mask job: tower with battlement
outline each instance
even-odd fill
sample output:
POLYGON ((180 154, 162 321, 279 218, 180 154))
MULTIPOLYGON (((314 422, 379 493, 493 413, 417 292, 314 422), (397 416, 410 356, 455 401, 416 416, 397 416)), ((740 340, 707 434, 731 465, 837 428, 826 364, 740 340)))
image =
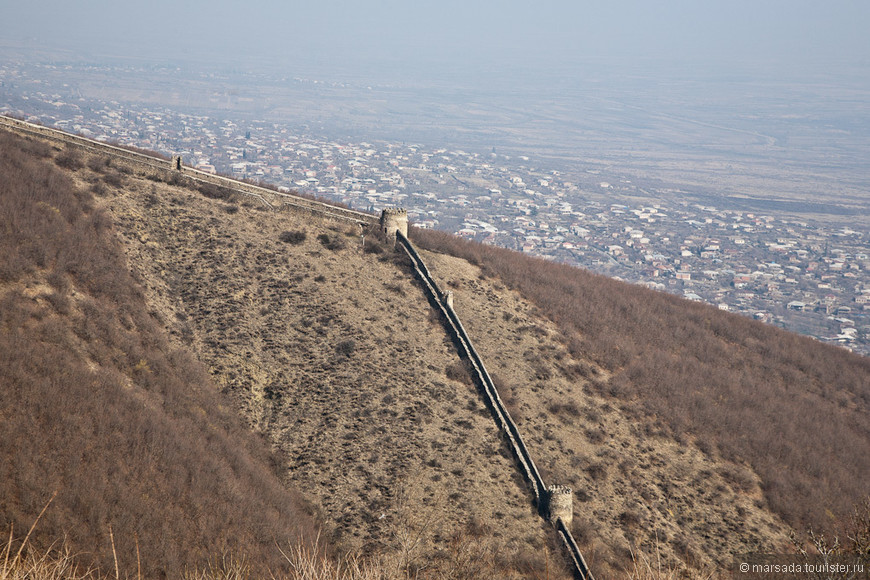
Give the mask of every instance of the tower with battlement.
POLYGON ((443 304, 448 308, 452 309, 454 304, 454 294, 452 290, 448 290, 447 292, 443 294, 443 304))
POLYGON ((547 499, 547 513, 549 521, 555 525, 560 518, 566 527, 570 527, 573 520, 573 492, 570 487, 562 485, 552 485, 548 488, 547 499))
POLYGON ((407 210, 400 208, 385 208, 382 212, 380 219, 380 225, 384 233, 391 238, 395 237, 397 232, 400 232, 404 237, 408 237, 408 219, 407 210))

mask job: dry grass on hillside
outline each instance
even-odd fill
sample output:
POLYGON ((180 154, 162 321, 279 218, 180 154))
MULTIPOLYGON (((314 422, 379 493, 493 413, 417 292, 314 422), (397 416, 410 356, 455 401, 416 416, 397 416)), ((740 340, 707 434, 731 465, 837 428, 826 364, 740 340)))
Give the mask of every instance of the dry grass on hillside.
POLYGON ((316 527, 303 500, 283 487, 274 471, 275 459, 247 430, 221 399, 204 368, 189 353, 170 344, 148 310, 141 287, 132 280, 109 214, 98 208, 90 192, 75 185, 68 172, 88 172, 102 189, 130 179, 119 167, 100 164, 101 173, 85 166, 87 159, 76 152, 57 152, 45 144, 0 133, 0 341, 0 528, 22 530, 56 490, 57 498, 29 542, 37 550, 65 535, 85 566, 94 564, 108 570, 113 560, 107 531, 114 528, 122 569, 135 571, 135 538, 140 543, 146 576, 179 576, 184 568, 201 564, 212 554, 227 550, 246 552, 259 569, 282 565, 273 540, 315 535, 316 527))
MULTIPOLYGON (((184 580, 248 580, 252 578, 269 578, 273 580, 420 580, 427 578, 466 580, 489 580, 505 576, 495 563, 495 554, 472 540, 454 543, 454 560, 436 570, 413 571, 403 567, 401 561, 351 554, 337 558, 326 558, 316 539, 314 544, 297 543, 283 548, 277 546, 286 564, 284 571, 256 574, 249 558, 225 553, 210 560, 200 568, 186 570, 178 577, 184 580)), ((43 550, 29 549, 29 534, 21 541, 12 534, 0 544, 0 580, 119 580, 123 577, 140 579, 145 577, 139 560, 135 571, 123 572, 117 562, 108 570, 84 566, 81 561, 81 555, 74 552, 67 541, 58 542, 43 550)), ((550 580, 549 570, 525 576, 531 580, 550 580)), ((670 580, 671 576, 638 575, 638 580, 670 580)))
POLYGON ((224 392, 233 397, 253 428, 289 457, 287 478, 316 502, 329 530, 329 540, 345 550, 387 556, 408 552, 404 569, 419 569, 422 577, 437 578, 440 570, 454 562, 454 540, 475 529, 474 541, 496 556, 500 577, 532 577, 550 566, 552 578, 561 574, 561 551, 550 546, 551 529, 537 515, 528 490, 517 480, 514 464, 475 388, 451 377, 448 369, 458 361, 455 349, 410 274, 396 260, 391 246, 369 234, 363 251, 358 227, 293 212, 275 213, 261 210, 240 196, 216 200, 202 192, 164 184, 132 183, 124 190, 108 192, 106 199, 118 225, 132 269, 144 282, 149 302, 178 342, 195 350, 224 392), (421 539, 410 552, 407 530, 417 530, 421 539))
POLYGON ((868 359, 707 306, 597 276, 580 269, 536 259, 500 248, 470 243, 444 233, 416 230, 411 238, 422 247, 457 256, 480 266, 485 276, 494 276, 535 303, 544 315, 557 324, 571 355, 593 359, 612 374, 608 380, 592 380, 587 392, 605 397, 644 426, 649 433, 666 433, 678 441, 695 443, 702 451, 740 463, 745 461, 761 478, 764 497, 772 509, 797 529, 829 529, 832 525, 831 513, 841 520, 866 492, 870 461, 870 369, 868 359))
MULTIPOLYGON (((0 521, 20 528, 56 486, 61 492, 33 546, 43 548, 64 531, 107 571, 113 569, 107 523, 114 527, 122 570, 135 570, 136 537, 153 570, 199 569, 191 578, 236 577, 256 569, 313 578, 565 577, 564 564, 547 525, 542 523, 489 416, 438 320, 388 244, 367 235, 363 252, 357 228, 300 214, 266 212, 223 187, 192 187, 183 177, 137 176, 121 161, 18 139, 2 170, 31 189, 0 198, 2 215, 20 216, 0 230, 10 260, 0 263, 3 335, 0 349, 15 389, 0 393, 0 435, 29 433, 26 418, 44 430, 15 449, 0 442, 0 486, 25 466, 0 492, 0 521), (274 460, 236 426, 189 348, 257 433, 287 457, 286 480, 314 499, 332 543, 361 557, 327 561, 308 543, 274 550, 275 539, 314 528, 264 466, 274 460)), ((766 510, 770 504, 792 522, 816 524, 825 507, 839 513, 857 499, 866 459, 867 366, 846 354, 720 312, 505 251, 428 233, 414 236, 420 245, 464 256, 483 269, 444 255, 430 254, 432 273, 456 290, 457 308, 548 481, 575 487, 575 536, 598 577, 667 578, 699 573, 741 551, 783 549, 786 527, 766 510), (840 426, 821 426, 821 442, 808 442, 804 426, 783 424, 813 406, 846 417, 840 426), (853 448, 833 447, 828 458, 819 450, 839 437, 853 448), (820 478, 817 461, 827 461, 833 478, 820 478), (786 428, 785 442, 771 429, 786 428), (778 455, 764 459, 765 445, 778 455), (799 459, 815 467, 801 472, 799 459)))
POLYGON ((572 531, 591 567, 600 578, 626 577, 643 558, 660 563, 664 570, 693 577, 729 561, 733 554, 762 551, 779 551, 790 545, 788 527, 765 509, 756 475, 744 467, 706 454, 626 415, 609 396, 600 396, 590 389, 594 382, 608 380, 610 373, 586 359, 572 356, 558 327, 541 316, 539 309, 494 277, 484 277, 478 267, 444 254, 421 251, 434 277, 454 292, 455 307, 504 398, 546 483, 570 484, 574 491, 575 518, 572 531))

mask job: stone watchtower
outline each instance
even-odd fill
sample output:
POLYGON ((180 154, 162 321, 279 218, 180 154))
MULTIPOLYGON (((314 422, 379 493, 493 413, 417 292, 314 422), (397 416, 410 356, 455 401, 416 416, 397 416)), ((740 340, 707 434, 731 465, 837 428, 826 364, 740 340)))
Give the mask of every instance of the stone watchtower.
POLYGON ((180 155, 172 156, 171 165, 172 170, 181 171, 183 167, 182 164, 182 158, 180 155))
POLYGON ((570 528, 573 518, 573 493, 571 487, 560 485, 551 485, 548 489, 547 515, 550 522, 555 525, 561 519, 566 528, 570 528))
POLYGON ((387 208, 382 211, 380 219, 380 225, 384 233, 390 238, 395 237, 397 232, 400 232, 404 237, 408 237, 408 219, 407 210, 400 208, 387 208))

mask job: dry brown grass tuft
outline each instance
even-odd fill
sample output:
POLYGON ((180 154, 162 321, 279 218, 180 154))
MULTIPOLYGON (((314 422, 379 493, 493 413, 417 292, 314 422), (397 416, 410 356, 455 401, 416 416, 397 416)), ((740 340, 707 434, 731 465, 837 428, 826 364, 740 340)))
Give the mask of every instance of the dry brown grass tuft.
POLYGON ((28 550, 28 543, 32 534, 45 512, 56 497, 56 492, 48 502, 33 523, 24 539, 15 549, 16 542, 13 526, 10 526, 9 536, 4 545, 0 545, 0 552, 3 562, 0 568, 0 580, 87 580, 98 579, 99 575, 94 569, 81 567, 74 556, 67 542, 63 542, 59 548, 52 546, 45 550, 28 550), (14 557, 10 558, 14 551, 14 557))
POLYGON ((683 566, 665 563, 658 545, 656 544, 654 558, 641 551, 631 550, 632 565, 627 574, 628 580, 685 580, 689 578, 696 580, 712 580, 715 576, 714 572, 693 570, 691 572, 683 566))
POLYGON ((282 554, 290 566, 290 571, 287 580, 405 580, 407 576, 395 570, 389 570, 379 562, 351 554, 337 560, 323 558, 316 545, 312 548, 300 544, 296 544, 286 551, 282 550, 282 554))
MULTIPOLYGON (((50 548, 42 552, 30 551, 23 557, 12 562, 5 562, 0 570, 0 580, 99 580, 103 577, 93 569, 82 567, 77 561, 68 544, 64 543, 58 548, 50 548)), ((7 555, 12 546, 10 541, 2 548, 7 555)))

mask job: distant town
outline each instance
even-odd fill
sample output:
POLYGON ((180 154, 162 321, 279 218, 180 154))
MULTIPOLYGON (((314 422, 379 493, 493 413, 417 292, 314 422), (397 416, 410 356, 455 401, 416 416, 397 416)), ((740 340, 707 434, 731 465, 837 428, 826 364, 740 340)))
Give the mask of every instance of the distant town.
MULTIPOLYGON (((612 277, 705 302, 870 356, 870 224, 848 223, 845 219, 819 223, 774 212, 753 212, 680 200, 679 189, 638 183, 613 171, 579 167, 549 169, 525 156, 505 155, 496 150, 474 152, 401 142, 345 142, 295 132, 286 124, 189 113, 164 107, 77 98, 56 88, 17 79, 14 101, 4 94, 0 112, 101 140, 181 155, 185 164, 206 171, 267 182, 283 188, 318 195, 363 210, 375 211, 392 206, 405 207, 416 227, 445 229, 467 238, 582 267, 612 277)), ((0 88, 8 70, 0 67, 0 88)))

